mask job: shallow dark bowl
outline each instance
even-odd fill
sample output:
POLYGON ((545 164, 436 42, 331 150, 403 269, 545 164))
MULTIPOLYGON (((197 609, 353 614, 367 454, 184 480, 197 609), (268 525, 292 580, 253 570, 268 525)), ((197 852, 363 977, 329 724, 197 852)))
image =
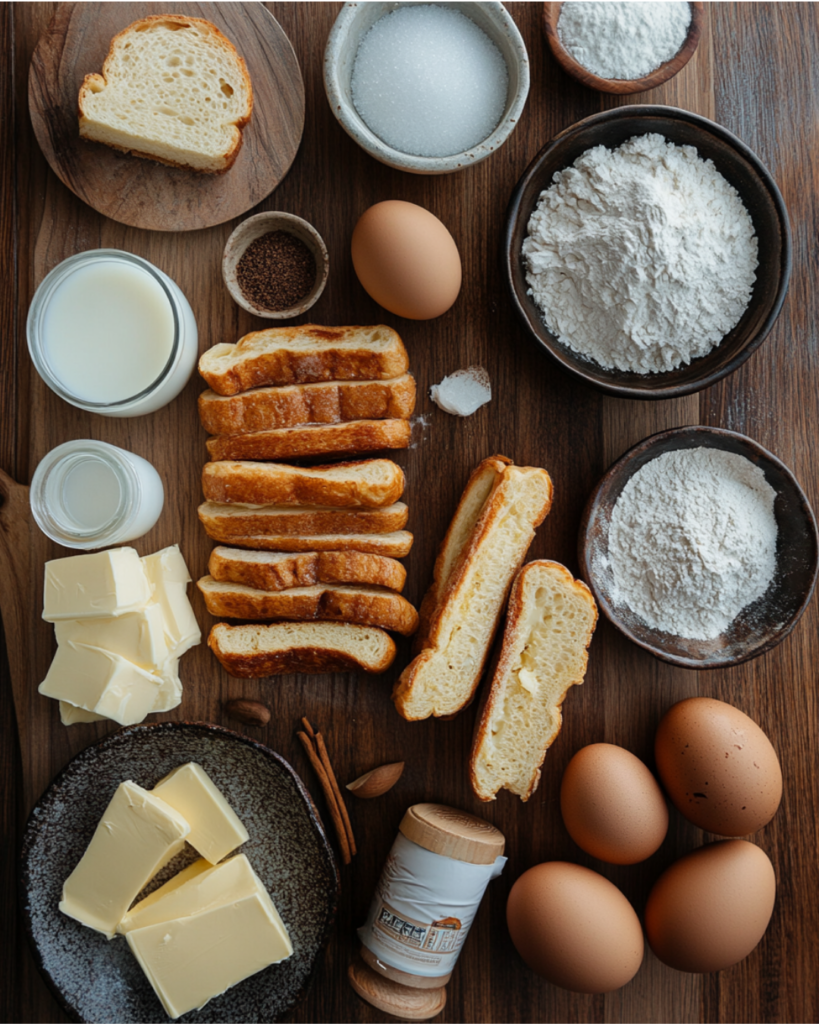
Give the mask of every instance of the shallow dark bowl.
POLYGON ((604 614, 615 627, 634 642, 666 662, 689 669, 710 669, 735 665, 761 655, 782 641, 793 629, 809 603, 816 582, 819 554, 815 517, 806 496, 791 472, 780 460, 750 438, 731 431, 701 426, 689 426, 657 433, 634 446, 610 467, 589 498, 581 523, 578 545, 581 570, 604 614), (776 491, 774 511, 778 529, 776 574, 766 593, 744 609, 725 633, 712 640, 696 640, 677 637, 648 627, 626 605, 616 605, 611 598, 612 579, 608 561, 608 535, 613 507, 630 478, 649 461, 666 452, 707 446, 744 456, 763 471, 768 484, 776 491))
MULTIPOLYGON (((55 779, 32 811, 24 836, 21 860, 21 895, 24 919, 40 970, 67 1014, 74 1020, 93 1022, 168 1022, 167 1016, 122 936, 110 940, 58 911, 63 882, 79 861, 116 787, 126 779, 150 789, 174 767, 192 760, 202 765, 225 795, 249 831, 250 840, 240 848, 272 896, 290 934, 295 953, 288 959, 252 976, 198 1010, 184 1015, 179 1021, 204 1022, 273 1021, 290 1009, 305 991, 334 921, 339 895, 339 878, 335 860, 310 796, 292 767, 275 752, 235 732, 203 723, 168 722, 123 729, 78 754, 55 779)), ((184 853, 157 877, 152 888, 183 866, 184 853)))
POLYGON ((702 390, 736 370, 764 341, 779 313, 787 291, 791 265, 791 242, 789 221, 783 199, 770 173, 752 151, 726 129, 701 116, 672 107, 648 105, 628 105, 593 115, 565 129, 539 152, 517 185, 508 206, 504 247, 505 274, 518 313, 537 346, 565 370, 588 385, 624 398, 659 399, 677 397, 702 390), (750 214, 759 241, 759 261, 751 301, 739 323, 713 351, 676 370, 655 374, 644 374, 604 369, 561 344, 545 325, 541 313, 528 291, 521 251, 529 219, 543 190, 550 186, 554 173, 570 166, 585 150, 601 144, 613 149, 632 137, 656 131, 677 145, 694 145, 702 158, 708 158, 738 192, 750 214))

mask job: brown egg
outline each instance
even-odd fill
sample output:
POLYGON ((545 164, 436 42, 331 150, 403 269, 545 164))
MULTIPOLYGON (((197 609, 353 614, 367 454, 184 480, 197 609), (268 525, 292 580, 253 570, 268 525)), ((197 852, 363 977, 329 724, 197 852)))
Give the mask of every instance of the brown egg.
POLYGON ((775 878, 773 866, 764 851, 744 840, 727 840, 705 846, 682 858, 665 871, 656 882, 649 896, 645 912, 645 927, 650 946, 659 959, 677 970, 698 973, 708 973, 724 969, 747 957, 760 941, 769 923, 775 900, 775 878))
POLYGON ((360 218, 353 232, 351 243, 351 252, 355 271, 363 287, 374 300, 390 312, 409 319, 422 320, 438 317, 450 308, 459 294, 462 274, 460 257, 454 239, 442 222, 426 209, 411 203, 393 200, 381 202, 369 208, 360 218))
POLYGON ((507 922, 512 940, 518 952, 530 968, 553 983, 571 991, 602 994, 622 987, 635 975, 641 964, 644 950, 643 935, 637 915, 624 895, 608 880, 587 868, 565 862, 547 862, 531 868, 517 879, 507 900, 507 922))
POLYGON ((768 738, 755 722, 736 708, 726 703, 711 698, 691 698, 673 705, 660 722, 655 739, 655 754, 658 773, 672 802, 682 815, 701 828, 719 835, 733 837, 748 835, 760 829, 772 819, 780 803, 782 792, 782 776, 778 758, 768 738))
POLYGON ((574 840, 583 850, 604 861, 616 864, 635 864, 652 855, 663 842, 668 828, 668 810, 661 789, 645 764, 624 748, 609 743, 598 743, 584 747, 573 756, 564 773, 560 794, 562 816, 567 829, 574 840))

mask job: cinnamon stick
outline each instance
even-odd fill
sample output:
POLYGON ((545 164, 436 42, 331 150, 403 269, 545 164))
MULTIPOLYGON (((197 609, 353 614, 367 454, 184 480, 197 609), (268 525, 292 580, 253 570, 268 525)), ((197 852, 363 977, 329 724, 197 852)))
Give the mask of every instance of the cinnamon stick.
POLYGON ((301 720, 305 730, 311 741, 315 741, 315 733, 309 721, 305 716, 301 720))
POLYGON ((297 734, 306 752, 321 785, 339 842, 343 863, 347 866, 351 860, 351 854, 347 831, 336 800, 335 794, 321 760, 316 752, 310 739, 305 732, 299 731, 297 734))
POLYGON ((347 832, 351 854, 355 855, 357 851, 356 845, 347 809, 340 791, 336 776, 332 767, 322 734, 318 732, 315 736, 316 745, 318 749, 318 753, 324 767, 338 804, 345 828, 347 832))

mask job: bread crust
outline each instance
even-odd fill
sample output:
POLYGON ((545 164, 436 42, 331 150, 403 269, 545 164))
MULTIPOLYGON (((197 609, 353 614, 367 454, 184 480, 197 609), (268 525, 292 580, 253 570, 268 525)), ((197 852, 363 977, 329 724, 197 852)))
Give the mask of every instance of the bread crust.
POLYGON ((319 505, 334 508, 360 507, 379 508, 391 505, 401 497, 405 486, 404 471, 390 459, 374 459, 305 468, 287 465, 228 460, 205 464, 202 474, 202 487, 204 495, 209 501, 253 505, 319 505))
POLYGON ((547 752, 562 728, 561 707, 571 686, 582 684, 588 660, 588 650, 598 619, 597 605, 587 585, 573 576, 562 564, 549 560, 536 560, 522 567, 514 579, 510 593, 503 638, 491 675, 491 683, 484 690, 477 715, 469 764, 470 783, 476 796, 484 802, 495 801, 499 789, 508 788, 501 782, 491 791, 482 789, 475 767, 483 744, 491 733, 494 719, 500 719, 505 688, 516 657, 517 642, 519 631, 525 628, 526 609, 524 592, 528 574, 546 568, 559 575, 564 585, 589 604, 594 613, 592 621, 584 642, 582 661, 583 669, 578 678, 570 681, 554 705, 559 721, 558 727, 553 735, 532 735, 532 740, 540 743, 539 759, 525 792, 518 794, 522 802, 527 802, 537 788, 541 775, 540 770, 547 752))
POLYGON ((374 381, 394 378, 406 373, 409 367, 408 355, 399 334, 384 325, 331 327, 311 324, 296 327, 274 328, 247 334, 227 353, 227 346, 215 346, 203 354, 199 362, 199 372, 213 391, 220 395, 231 396, 257 387, 353 380, 374 381), (390 339, 389 346, 377 348, 368 347, 367 335, 374 330, 387 332, 390 339), (298 339, 300 343, 305 339, 330 346, 313 350, 302 343, 299 348, 287 346, 298 339), (230 354, 230 365, 220 365, 218 361, 230 354), (214 357, 214 349, 219 349, 218 357, 214 357))
MULTIPOLYGON (((336 672, 361 671, 373 674, 380 674, 387 670, 394 661, 396 650, 395 642, 385 632, 383 636, 386 649, 382 658, 367 661, 337 647, 317 644, 313 646, 303 645, 294 646, 277 651, 260 650, 251 654, 228 652, 223 649, 226 631, 241 630, 247 628, 219 623, 213 627, 208 638, 208 645, 227 672, 236 678, 259 678, 290 673, 313 674, 336 672)), ((352 624, 344 624, 344 628, 354 637, 354 632, 363 628, 352 624)), ((276 625, 254 628, 276 631, 276 625)))
POLYGON ((333 454, 355 454, 386 449, 408 448, 410 442, 411 426, 404 418, 383 420, 363 420, 327 425, 312 425, 209 438, 206 444, 212 461, 227 460, 261 460, 287 458, 300 458, 333 454))
POLYGON ((199 517, 209 535, 221 540, 237 536, 265 535, 354 534, 386 534, 402 530, 408 520, 408 508, 402 501, 382 509, 337 509, 316 507, 302 510, 286 506, 269 506, 253 507, 206 502, 198 508, 199 517))
POLYGON ((201 424, 210 434, 223 435, 252 432, 311 424, 322 424, 375 419, 409 419, 415 407, 416 385, 413 375, 407 373, 395 379, 379 381, 333 381, 325 383, 256 388, 233 396, 221 396, 210 390, 203 392, 197 400, 201 424))
POLYGON ((304 552, 275 557, 265 560, 263 556, 252 559, 243 558, 242 549, 219 547, 213 548, 208 565, 209 574, 218 581, 240 583, 258 590, 276 591, 319 584, 357 584, 383 586, 400 593, 403 589, 406 578, 406 569, 393 558, 353 551, 304 552))
POLYGON ((199 580, 197 585, 204 597, 207 609, 213 616, 251 620, 267 620, 284 619, 301 621, 306 620, 342 621, 388 629, 410 636, 417 627, 418 615, 413 606, 404 598, 396 593, 371 587, 357 587, 321 585, 278 592, 260 591, 237 584, 228 584, 229 590, 213 589, 213 577, 207 576, 199 580))
POLYGON ((223 536, 219 529, 205 524, 205 530, 211 538, 238 548, 283 552, 326 551, 348 550, 397 558, 407 557, 414 541, 413 534, 402 530, 381 534, 360 534, 340 535, 336 534, 278 535, 265 536, 261 535, 223 536))
POLYGON ((250 121, 253 109, 254 99, 252 84, 245 61, 231 41, 212 23, 204 19, 179 15, 150 15, 129 24, 112 38, 101 72, 86 75, 80 88, 78 99, 79 133, 83 140, 97 142, 130 155, 202 174, 224 174, 233 166, 243 145, 243 130, 250 121), (184 26, 195 23, 210 33, 219 47, 227 50, 236 62, 247 92, 247 113, 233 122, 235 137, 231 147, 222 157, 223 165, 215 169, 197 168, 183 162, 172 161, 131 147, 122 146, 95 138, 89 134, 89 116, 84 108, 85 98, 94 91, 92 86, 99 83, 104 89, 108 84, 108 74, 116 57, 115 52, 118 44, 132 32, 140 30, 139 26, 148 26, 156 22, 168 22, 184 26))

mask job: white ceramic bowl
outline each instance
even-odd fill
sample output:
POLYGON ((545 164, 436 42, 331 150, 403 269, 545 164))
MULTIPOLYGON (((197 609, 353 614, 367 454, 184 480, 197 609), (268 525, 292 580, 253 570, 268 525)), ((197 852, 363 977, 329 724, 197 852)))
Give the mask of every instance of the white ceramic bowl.
POLYGON ((460 170, 485 159, 502 146, 517 125, 528 95, 530 79, 528 54, 523 40, 513 20, 500 2, 444 3, 440 5, 451 8, 469 17, 498 47, 507 65, 509 82, 506 105, 499 123, 491 135, 470 150, 444 157, 425 157, 408 154, 392 148, 371 131, 358 113, 352 101, 351 80, 354 63, 361 39, 381 17, 408 3, 371 1, 362 3, 345 3, 330 32, 325 50, 324 67, 325 89, 332 111, 344 129, 362 148, 379 161, 397 169, 422 174, 442 174, 460 170))

